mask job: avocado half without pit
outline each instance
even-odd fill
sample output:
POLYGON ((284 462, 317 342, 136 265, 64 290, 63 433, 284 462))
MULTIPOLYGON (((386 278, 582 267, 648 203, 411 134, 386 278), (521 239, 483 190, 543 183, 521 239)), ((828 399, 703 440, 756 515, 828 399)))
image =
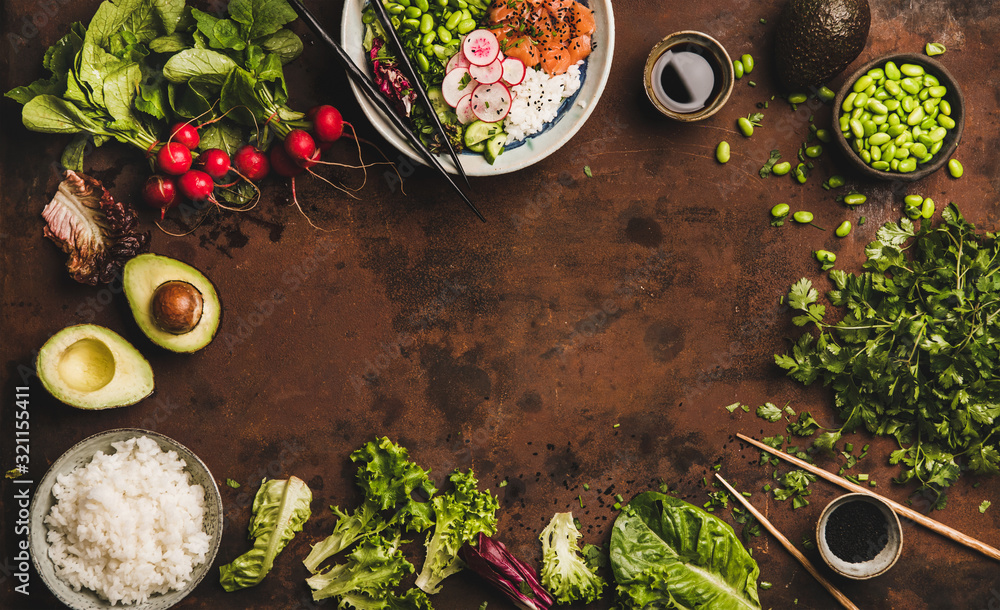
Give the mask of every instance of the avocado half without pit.
POLYGON ((152 254, 143 254, 130 259, 124 268, 124 290, 132 312, 140 329, 156 344, 174 352, 194 352, 208 345, 215 336, 220 320, 221 306, 214 286, 205 275, 190 265, 168 257, 152 254))
POLYGON ((80 409, 96 410, 131 405, 150 395, 154 389, 153 371, 148 362, 128 341, 109 329, 91 324, 69 326, 51 337, 39 351, 36 363, 37 374, 45 389, 61 402, 80 409))

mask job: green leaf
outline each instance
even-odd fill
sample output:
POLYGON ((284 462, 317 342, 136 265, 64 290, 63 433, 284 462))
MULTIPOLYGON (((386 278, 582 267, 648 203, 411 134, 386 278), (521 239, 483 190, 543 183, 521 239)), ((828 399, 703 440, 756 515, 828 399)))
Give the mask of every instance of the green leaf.
POLYGON ((114 120, 128 120, 134 117, 132 110, 133 102, 139 90, 139 85, 142 79, 142 71, 138 63, 131 63, 120 67, 106 76, 104 82, 103 95, 105 106, 114 120))
POLYGON ((268 36, 278 31, 282 26, 295 20, 298 16, 285 0, 233 0, 229 3, 228 10, 230 15, 233 20, 240 23, 245 39, 251 41, 268 36))
POLYGON ((806 278, 802 278, 791 287, 788 297, 788 303, 790 307, 804 311, 808 311, 808 306, 818 300, 818 293, 812 286, 812 282, 806 278))
POLYGON ((258 43, 266 52, 274 54, 278 57, 281 63, 285 65, 297 58, 303 52, 303 44, 299 36, 290 30, 284 28, 265 38, 258 43))
POLYGON ((144 82, 139 86, 139 93, 133 101, 135 108, 148 115, 161 120, 166 119, 169 106, 169 102, 166 88, 163 83, 154 82, 148 84, 144 82))
POLYGON ((984 514, 986 511, 991 505, 991 501, 987 500, 983 500, 979 506, 978 509, 981 514, 984 514))
MULTIPOLYGON (((203 151, 212 148, 217 148, 226 151, 231 157, 235 152, 245 141, 244 135, 242 129, 235 125, 227 121, 219 121, 201 129, 200 134, 201 138, 198 149, 203 151)), ((251 187, 250 193, 254 193, 251 187)))
POLYGON ((192 9, 192 15, 196 22, 198 30, 206 39, 210 47, 217 49, 243 50, 247 46, 237 23, 229 19, 221 19, 197 9, 192 9))
POLYGON ((255 497, 252 508, 253 516, 249 529, 250 537, 254 539, 253 548, 237 558, 231 563, 220 567, 220 582, 225 590, 230 592, 258 584, 271 569, 276 557, 302 528, 311 515, 309 506, 312 499, 311 492, 304 482, 294 476, 286 480, 264 480, 255 497))
POLYGON ((159 37, 151 41, 149 44, 150 49, 156 53, 175 53, 192 47, 189 39, 180 33, 174 33, 169 35, 159 37))
POLYGON ((747 610, 761 608, 757 591, 758 566, 740 542, 732 528, 720 519, 680 499, 654 492, 644 492, 631 501, 615 521, 612 532, 610 558, 614 576, 624 603, 629 608, 711 608, 715 610, 747 610))
POLYGON ((225 54, 208 49, 187 49, 172 56, 163 67, 163 75, 170 81, 176 83, 183 83, 195 77, 200 77, 201 82, 210 83, 222 86, 231 72, 238 68, 237 64, 225 54))
POLYGON ((776 422, 780 420, 782 416, 782 411, 780 407, 778 407, 772 403, 768 402, 758 407, 756 411, 757 416, 770 422, 776 422))
POLYGON ((78 133, 63 151, 60 161, 61 165, 67 169, 82 172, 83 168, 83 160, 87 149, 90 144, 90 133, 78 133))
POLYGON ((835 451, 835 446, 841 437, 841 432, 839 431, 828 431, 823 433, 813 441, 813 446, 817 449, 832 455, 835 451))
POLYGON ((168 35, 174 34, 181 20, 185 6, 185 0, 154 0, 154 6, 156 13, 160 19, 163 31, 168 35))
POLYGON ((24 107, 22 111, 22 119, 24 126, 33 131, 48 133, 76 133, 82 131, 100 131, 100 127, 74 104, 51 95, 40 95, 30 100, 24 107))
POLYGON ((247 126, 259 126, 264 124, 268 117, 264 108, 257 96, 255 89, 256 82, 251 74, 239 67, 230 72, 222 87, 220 109, 222 113, 228 113, 227 116, 247 126))

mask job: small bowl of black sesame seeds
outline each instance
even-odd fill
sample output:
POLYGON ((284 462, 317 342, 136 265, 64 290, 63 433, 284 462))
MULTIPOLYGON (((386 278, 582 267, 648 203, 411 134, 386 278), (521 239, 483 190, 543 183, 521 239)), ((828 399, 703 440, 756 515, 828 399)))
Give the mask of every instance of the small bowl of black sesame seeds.
POLYGON ((826 564, 838 574, 856 580, 866 580, 885 573, 895 564, 902 551, 902 531, 898 517, 887 503, 878 497, 860 493, 850 493, 835 499, 823 511, 817 525, 816 540, 821 555, 826 564))

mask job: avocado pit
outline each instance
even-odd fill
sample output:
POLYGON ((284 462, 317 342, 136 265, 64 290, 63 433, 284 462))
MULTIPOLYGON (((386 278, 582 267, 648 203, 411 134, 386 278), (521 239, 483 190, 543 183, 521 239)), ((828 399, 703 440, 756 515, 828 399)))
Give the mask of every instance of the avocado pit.
POLYGON ((193 330, 201 320, 204 302, 202 294, 196 287, 187 282, 176 280, 161 283, 153 293, 151 301, 151 311, 153 320, 158 328, 169 333, 178 335, 187 333, 193 330))

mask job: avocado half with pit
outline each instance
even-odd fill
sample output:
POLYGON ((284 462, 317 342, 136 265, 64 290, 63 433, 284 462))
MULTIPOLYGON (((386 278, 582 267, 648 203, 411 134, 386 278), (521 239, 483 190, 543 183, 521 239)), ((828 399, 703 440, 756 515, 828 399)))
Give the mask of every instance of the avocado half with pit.
POLYGON ((131 259, 125 264, 123 279, 124 291, 138 326, 154 343, 166 349, 177 352, 194 352, 208 345, 214 337, 219 326, 221 307, 215 287, 207 277, 195 268, 178 260, 154 254, 142 254, 131 259))
POLYGON ((39 351, 36 362, 36 371, 43 385, 52 396, 66 404, 80 409, 97 410, 131 405, 150 395, 154 387, 153 371, 149 363, 128 341, 109 329, 91 324, 69 326, 51 337, 39 351))

